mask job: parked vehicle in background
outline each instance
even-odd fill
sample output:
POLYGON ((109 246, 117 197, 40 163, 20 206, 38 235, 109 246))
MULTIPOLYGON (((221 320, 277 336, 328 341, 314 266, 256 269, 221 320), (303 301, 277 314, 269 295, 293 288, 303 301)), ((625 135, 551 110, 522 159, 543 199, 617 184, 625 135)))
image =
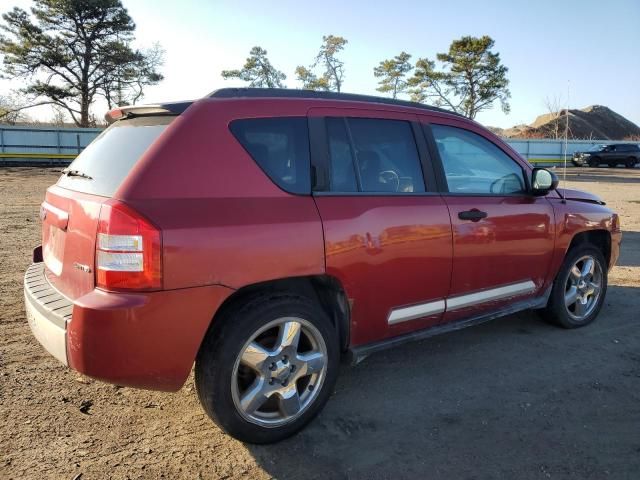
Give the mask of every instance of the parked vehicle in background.
POLYGON ((610 167, 614 167, 621 164, 630 169, 640 162, 640 146, 637 144, 618 144, 607 144, 597 145, 585 152, 574 152, 572 159, 572 163, 577 166, 584 166, 597 167, 602 164, 606 164, 610 167))
POLYGON ((604 302, 608 272, 618 257, 621 234, 618 216, 593 194, 557 188, 557 178, 548 170, 533 167, 491 132, 465 117, 420 104, 355 95, 276 89, 224 89, 198 101, 116 109, 107 115, 112 124, 71 165, 47 192, 42 206, 43 236, 24 281, 27 316, 34 335, 56 358, 79 372, 108 382, 140 388, 176 391, 184 384, 195 361, 195 380, 199 398, 208 415, 232 436, 252 443, 274 442, 296 433, 319 412, 333 390, 341 354, 356 362, 380 350, 534 307, 563 328, 583 327, 595 319, 604 302))

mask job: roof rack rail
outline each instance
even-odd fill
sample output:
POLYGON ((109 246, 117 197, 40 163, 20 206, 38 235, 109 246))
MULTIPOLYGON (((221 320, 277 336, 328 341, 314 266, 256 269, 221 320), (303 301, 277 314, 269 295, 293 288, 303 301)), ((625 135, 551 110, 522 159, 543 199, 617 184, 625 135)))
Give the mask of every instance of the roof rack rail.
POLYGON ((445 113, 461 117, 465 117, 458 113, 448 110, 415 102, 375 96, 347 93, 293 89, 271 88, 223 88, 214 91, 207 95, 207 97, 214 98, 290 98, 321 99, 347 101, 353 101, 394 105, 414 108, 445 113))

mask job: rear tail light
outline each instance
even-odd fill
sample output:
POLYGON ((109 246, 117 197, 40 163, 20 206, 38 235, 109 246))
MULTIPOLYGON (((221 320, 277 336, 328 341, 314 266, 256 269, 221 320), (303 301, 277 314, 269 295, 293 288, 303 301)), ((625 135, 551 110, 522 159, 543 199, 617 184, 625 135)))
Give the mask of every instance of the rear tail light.
POLYGON ((96 283, 97 287, 109 290, 157 290, 162 288, 161 235, 160 230, 133 209, 120 202, 110 200, 101 206, 96 243, 96 283))

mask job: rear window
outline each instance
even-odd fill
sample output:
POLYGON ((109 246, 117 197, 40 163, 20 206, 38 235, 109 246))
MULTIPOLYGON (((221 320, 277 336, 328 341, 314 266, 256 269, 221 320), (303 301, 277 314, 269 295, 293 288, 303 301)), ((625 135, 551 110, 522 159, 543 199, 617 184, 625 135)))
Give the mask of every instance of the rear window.
POLYGON ((307 121, 305 117, 282 117, 274 118, 244 119, 233 121, 230 125, 231 132, 270 179, 286 192, 297 194, 311 194, 309 141, 307 121))
POLYGON ((76 171, 92 178, 78 176, 63 175, 58 182, 58 186, 80 192, 108 197, 112 197, 117 189, 138 160, 164 130, 174 117, 170 116, 144 117, 116 122, 103 132, 85 148, 82 152, 68 167, 68 171, 76 171))

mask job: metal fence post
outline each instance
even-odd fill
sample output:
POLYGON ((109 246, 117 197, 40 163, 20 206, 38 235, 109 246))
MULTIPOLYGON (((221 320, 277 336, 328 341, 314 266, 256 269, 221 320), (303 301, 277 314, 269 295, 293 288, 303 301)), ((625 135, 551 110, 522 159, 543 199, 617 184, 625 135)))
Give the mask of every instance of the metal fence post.
POLYGON ((62 153, 61 144, 61 134, 60 129, 57 129, 56 131, 57 149, 57 153, 60 154, 62 153))
POLYGON ((80 133, 76 134, 77 151, 78 155, 81 153, 80 146, 80 133))
POLYGON ((5 152, 4 137, 4 128, 0 127, 0 150, 3 154, 5 152))

